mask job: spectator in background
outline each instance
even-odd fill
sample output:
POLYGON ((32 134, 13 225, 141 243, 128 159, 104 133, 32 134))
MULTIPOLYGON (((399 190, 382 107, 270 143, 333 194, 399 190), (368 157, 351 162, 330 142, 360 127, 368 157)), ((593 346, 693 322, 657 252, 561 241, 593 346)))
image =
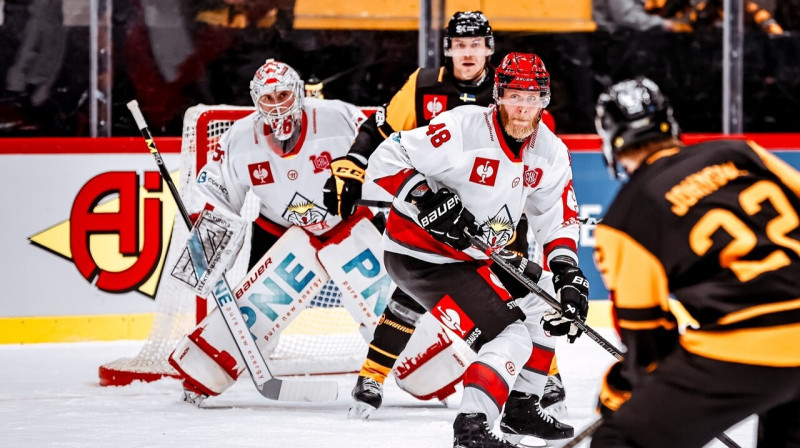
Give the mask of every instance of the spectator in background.
POLYGON ((786 30, 800 30, 800 0, 777 0, 774 11, 775 20, 786 30))
POLYGON ((6 75, 6 89, 10 92, 14 92, 25 96, 29 95, 29 101, 32 106, 40 106, 47 100, 60 72, 66 48, 66 30, 63 25, 62 0, 34 0, 30 6, 30 18, 25 27, 23 40, 13 64, 6 75))
POLYGON ((250 100, 246 82, 259 66, 259 62, 271 57, 280 58, 287 35, 293 27, 295 0, 133 0, 127 17, 120 21, 128 24, 124 49, 127 69, 143 111, 154 128, 174 127, 176 132, 180 131, 182 112, 189 106, 202 102, 212 104, 248 104, 250 100))
POLYGON ((692 30, 684 22, 662 16, 648 11, 645 0, 592 0, 592 16, 597 25, 599 31, 613 32, 619 29, 627 29, 635 31, 649 31, 653 30, 676 31, 688 31, 692 30))
MULTIPOLYGON (((744 15, 746 27, 760 29, 768 34, 775 35, 779 35, 783 33, 783 29, 773 17, 768 10, 762 7, 760 3, 750 0, 744 2, 744 15)), ((693 0, 694 7, 691 16, 691 20, 695 28, 712 27, 717 27, 721 26, 724 11, 723 0, 703 0, 701 1, 693 0)), ((683 0, 687 2, 690 0, 683 0)))

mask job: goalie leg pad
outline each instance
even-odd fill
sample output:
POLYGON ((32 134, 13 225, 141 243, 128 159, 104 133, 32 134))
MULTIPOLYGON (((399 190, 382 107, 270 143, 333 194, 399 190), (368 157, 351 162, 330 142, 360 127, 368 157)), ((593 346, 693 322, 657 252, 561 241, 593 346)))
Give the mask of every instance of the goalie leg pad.
POLYGON ((365 330, 362 334, 368 342, 372 338, 372 334, 385 307, 396 286, 389 276, 384 265, 381 235, 369 220, 363 217, 353 220, 351 227, 340 231, 318 251, 317 256, 327 272, 342 292, 342 305, 365 330))
POLYGON ((228 389, 236 380, 244 369, 243 365, 234 341, 217 309, 214 309, 190 334, 183 337, 169 357, 168 361, 182 376, 189 387, 195 391, 210 396, 216 396, 228 389))
MULTIPOLYGON (((232 289, 237 305, 246 319, 248 328, 260 351, 267 358, 282 331, 310 304, 312 299, 328 280, 327 274, 316 258, 316 249, 321 244, 301 229, 293 226, 267 252, 236 287, 232 289)), ((169 361, 194 388, 208 395, 218 395, 233 384, 245 367, 232 337, 217 308, 188 335, 184 337, 170 356, 169 361)))
POLYGON ((461 338, 454 335, 447 330, 430 314, 426 314, 419 320, 417 328, 405 349, 400 355, 394 369, 396 382, 400 388, 418 399, 425 400, 435 398, 441 401, 454 393, 468 366, 477 356, 461 338))

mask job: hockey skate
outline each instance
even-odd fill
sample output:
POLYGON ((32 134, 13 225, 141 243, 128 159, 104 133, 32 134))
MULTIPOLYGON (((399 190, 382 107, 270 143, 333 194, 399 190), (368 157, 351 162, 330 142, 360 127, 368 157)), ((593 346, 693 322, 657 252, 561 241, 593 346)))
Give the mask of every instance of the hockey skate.
POLYGON ((574 428, 558 421, 542 409, 537 395, 523 393, 518 391, 512 391, 506 403, 500 424, 500 428, 506 441, 525 446, 519 442, 526 436, 531 436, 546 440, 556 440, 574 437, 574 428))
POLYGON ((383 385, 370 377, 358 376, 357 383, 352 392, 353 402, 348 413, 348 418, 367 419, 376 410, 380 407, 382 403, 383 385))
POLYGON ((196 406, 200 407, 203 402, 208 396, 198 390, 186 381, 184 379, 183 384, 183 401, 196 406))
POLYGON ((516 448, 516 446, 497 437, 491 430, 486 420, 486 416, 481 413, 462 414, 457 415, 453 425, 454 431, 454 448, 516 448))
POLYGON ((543 394, 540 403, 543 409, 552 416, 556 418, 563 418, 566 414, 565 389, 561 380, 560 373, 555 374, 557 375, 548 376, 548 380, 545 386, 543 394))

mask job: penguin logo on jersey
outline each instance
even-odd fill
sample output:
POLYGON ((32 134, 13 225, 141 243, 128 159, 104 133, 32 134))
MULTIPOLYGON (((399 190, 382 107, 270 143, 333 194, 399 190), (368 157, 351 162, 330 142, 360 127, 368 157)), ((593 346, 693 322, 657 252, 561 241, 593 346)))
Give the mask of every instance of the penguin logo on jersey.
POLYGON ((307 231, 312 232, 327 229, 329 226, 325 219, 327 215, 327 210, 318 206, 312 201, 296 192, 290 203, 286 208, 282 216, 287 221, 294 225, 301 227, 307 231))
POLYGON ((250 175, 251 181, 254 186, 264 185, 274 183, 274 179, 272 171, 269 162, 259 162, 261 163, 252 164, 248 165, 248 171, 250 175))
POLYGON ((430 120, 435 117, 443 111, 446 110, 447 104, 447 95, 423 95, 423 102, 424 106, 423 115, 426 120, 430 120))
POLYGON ((494 217, 492 217, 482 224, 483 233, 480 238, 493 248, 501 248, 507 245, 514 233, 515 224, 512 220, 509 212, 507 206, 503 206, 494 217))

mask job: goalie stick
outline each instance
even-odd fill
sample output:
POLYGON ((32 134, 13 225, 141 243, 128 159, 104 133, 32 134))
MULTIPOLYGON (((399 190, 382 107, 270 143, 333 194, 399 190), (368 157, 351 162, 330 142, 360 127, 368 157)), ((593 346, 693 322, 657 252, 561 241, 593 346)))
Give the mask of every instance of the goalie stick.
MULTIPOLYGON (((489 256, 495 262, 522 284, 556 310, 561 313, 561 304, 554 298, 537 284, 527 277, 501 255, 504 249, 494 250, 486 243, 474 236, 470 234, 468 230, 464 228, 464 232, 468 237, 471 244, 489 256)), ((615 346, 586 324, 579 319, 574 321, 575 325, 585 333, 594 341, 618 360, 622 360, 622 354, 615 346)), ((736 443, 725 434, 721 433, 717 438, 719 440, 729 448, 741 448, 736 443)), ((599 421, 595 423, 599 426, 599 421)))
MULTIPOLYGON (((389 201, 385 201, 368 199, 360 199, 356 202, 358 206, 374 207, 379 208, 391 208, 393 202, 389 201)), ((599 224, 602 220, 602 218, 587 217, 583 218, 579 218, 579 222, 584 225, 595 225, 599 224)))
MULTIPOLYGON (((251 336, 242 313, 236 304, 228 282, 223 275, 214 287, 211 295, 215 300, 245 365, 256 388, 262 396, 271 400, 312 402, 335 401, 338 395, 338 383, 331 381, 298 381, 284 380, 273 377, 265 360, 251 336)), ((187 227, 191 229, 192 225, 190 217, 164 163, 136 100, 132 100, 127 104, 158 166, 161 176, 166 183, 187 227)))

